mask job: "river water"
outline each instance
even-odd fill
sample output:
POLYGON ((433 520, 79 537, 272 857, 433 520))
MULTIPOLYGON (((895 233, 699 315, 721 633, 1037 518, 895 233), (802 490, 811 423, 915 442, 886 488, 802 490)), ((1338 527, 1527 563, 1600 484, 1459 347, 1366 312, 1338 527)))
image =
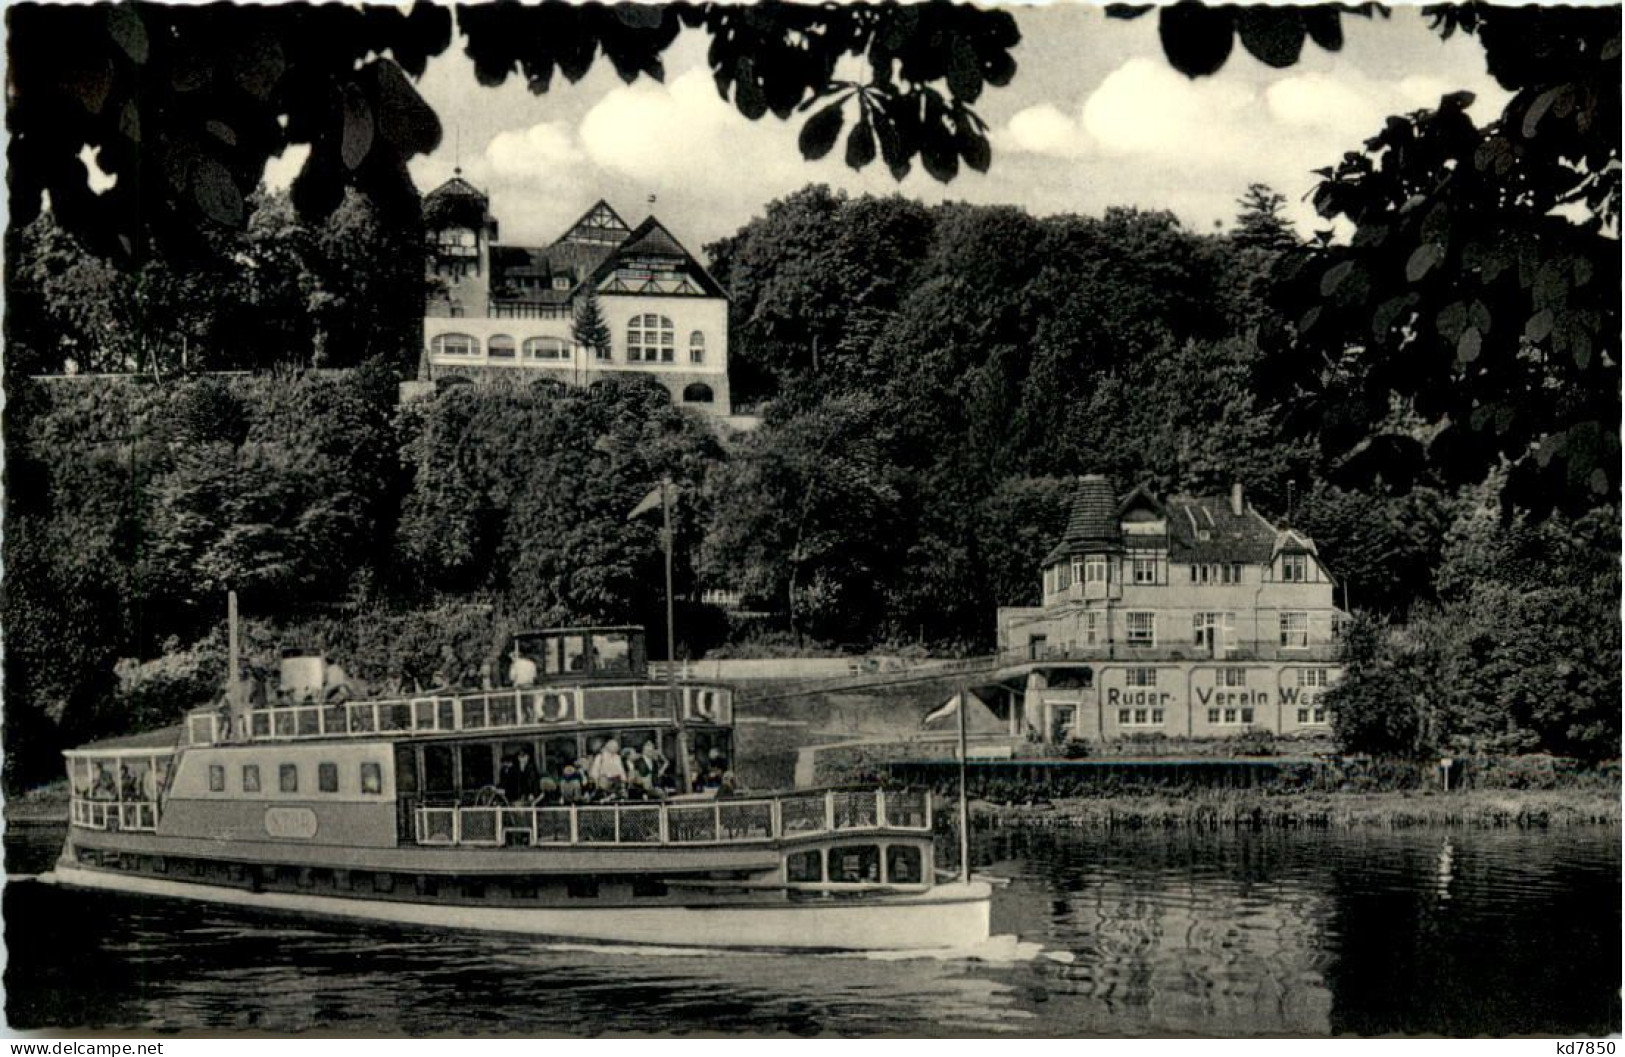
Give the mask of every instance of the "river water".
MULTIPOLYGON (((14 1029, 89 1027, 111 1030, 457 1034, 709 1033, 981 1035, 1538 1034, 1583 1037, 1620 1031, 1621 854, 1618 829, 1557 831, 1191 832, 1076 833, 995 831, 976 835, 978 868, 1010 880, 995 896, 994 942, 968 957, 819 956, 682 951, 647 949, 543 944, 510 938, 322 923, 17 883, 5 889, 7 1020, 14 1029)), ((7 870, 24 874, 48 868, 63 835, 60 828, 31 827, 7 836, 7 870)))

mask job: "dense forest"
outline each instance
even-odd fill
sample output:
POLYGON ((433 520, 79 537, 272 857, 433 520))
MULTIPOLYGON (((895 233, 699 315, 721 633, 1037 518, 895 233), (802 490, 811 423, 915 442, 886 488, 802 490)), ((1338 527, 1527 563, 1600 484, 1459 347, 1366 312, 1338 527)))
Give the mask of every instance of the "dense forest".
POLYGON ((1260 510, 1313 536, 1357 615, 1333 712, 1347 748, 1408 754, 1516 749, 1617 758, 1620 742, 1618 21, 1544 21, 1510 10, 1444 17, 1448 30, 1481 33, 1494 75, 1516 94, 1500 120, 1475 127, 1458 98, 1400 117, 1322 174, 1316 210, 1353 226, 1353 238, 1299 238, 1270 188, 1246 188, 1228 232, 1193 233, 1167 213, 1117 209, 1095 217, 840 194, 816 185, 786 197, 706 252, 730 296, 733 387, 762 414, 761 429, 729 441, 640 379, 588 391, 455 385, 401 405, 396 384, 416 364, 423 277, 417 222, 351 189, 319 217, 277 193, 248 195, 237 227, 198 228, 184 255, 120 259, 45 212, 8 232, 5 617, 6 777, 12 788, 56 773, 55 749, 78 739, 166 722, 219 690, 224 591, 240 593, 253 663, 269 665, 279 645, 317 643, 380 687, 476 678, 512 628, 578 620, 662 623, 657 531, 626 514, 664 476, 677 482, 678 650, 990 649, 995 607, 1036 602, 1036 563, 1063 524, 1071 479, 1088 471, 1173 494, 1244 485, 1260 510), (768 619, 738 623, 693 601, 708 588, 731 590, 768 619), (72 366, 118 376, 29 378, 72 366))

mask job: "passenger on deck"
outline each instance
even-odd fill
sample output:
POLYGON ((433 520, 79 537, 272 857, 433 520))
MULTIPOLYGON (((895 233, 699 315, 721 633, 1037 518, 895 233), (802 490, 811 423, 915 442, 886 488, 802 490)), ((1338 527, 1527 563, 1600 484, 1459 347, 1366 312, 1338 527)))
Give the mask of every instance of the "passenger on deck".
POLYGON ((695 781, 698 790, 716 790, 721 787, 723 778, 726 772, 725 762, 720 749, 713 748, 709 750, 705 767, 697 772, 695 781))
POLYGON ((631 772, 635 786, 647 796, 654 797, 661 794, 660 783, 664 766, 664 761, 653 741, 649 740, 644 743, 640 752, 631 760, 631 772))
POLYGON ((509 685, 522 689, 534 687, 537 680, 538 673, 535 661, 525 657, 516 644, 511 656, 508 672, 509 685))
POLYGON ((503 774, 503 790, 510 804, 516 805, 533 803, 540 793, 540 773, 527 747, 520 747, 512 764, 503 774))
POLYGON ((559 795, 562 802, 566 804, 572 804, 580 802, 583 798, 584 794, 582 775, 575 765, 567 764, 563 770, 561 779, 559 783, 559 795))
POLYGON ((618 742, 611 738, 594 758, 589 768, 588 774, 599 791, 608 794, 618 793, 625 784, 627 777, 625 766, 621 756, 618 742))
POLYGON ((97 764, 93 786, 90 793, 90 798, 94 800, 117 800, 117 790, 111 773, 105 764, 97 764))

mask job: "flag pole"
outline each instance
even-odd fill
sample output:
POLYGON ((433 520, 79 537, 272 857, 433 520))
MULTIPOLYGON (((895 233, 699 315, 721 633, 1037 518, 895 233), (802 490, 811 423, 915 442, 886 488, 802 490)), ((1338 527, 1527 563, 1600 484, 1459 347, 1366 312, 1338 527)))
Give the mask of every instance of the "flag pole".
POLYGON ((968 884, 970 880, 970 853, 967 781, 967 726, 966 715, 968 703, 968 681, 961 680, 959 689, 957 713, 958 717, 959 797, 959 844, 961 881, 968 884))
POLYGON ((685 793, 692 791, 693 777, 690 766, 690 756, 683 705, 677 694, 674 617, 673 568, 673 553, 674 545, 670 501, 670 479, 663 476, 660 487, 663 522, 662 540, 663 544, 666 605, 667 682, 668 694, 676 719, 679 791, 685 793))

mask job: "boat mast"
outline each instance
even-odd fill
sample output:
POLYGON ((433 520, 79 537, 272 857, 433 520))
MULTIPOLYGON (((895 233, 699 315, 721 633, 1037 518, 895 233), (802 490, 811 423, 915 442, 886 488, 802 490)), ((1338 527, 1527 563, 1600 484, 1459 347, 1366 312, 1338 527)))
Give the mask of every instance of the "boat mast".
POLYGON ((663 521, 662 540, 664 552, 664 564, 666 607, 667 681, 668 694, 676 719, 678 758, 678 776, 681 792, 686 793, 692 790, 692 777, 689 764, 690 754, 682 703, 677 694, 674 617, 673 572, 673 554, 674 544, 671 513, 670 477, 662 477, 660 491, 663 521))
POLYGON ((957 706, 958 727, 959 793, 959 844, 961 881, 967 884, 970 880, 970 853, 967 781, 967 732, 968 680, 962 680, 959 687, 957 706))
POLYGON ((231 719, 234 723, 241 708, 240 669, 240 650, 238 628, 238 614, 237 597, 234 590, 228 590, 228 659, 227 690, 231 719))

